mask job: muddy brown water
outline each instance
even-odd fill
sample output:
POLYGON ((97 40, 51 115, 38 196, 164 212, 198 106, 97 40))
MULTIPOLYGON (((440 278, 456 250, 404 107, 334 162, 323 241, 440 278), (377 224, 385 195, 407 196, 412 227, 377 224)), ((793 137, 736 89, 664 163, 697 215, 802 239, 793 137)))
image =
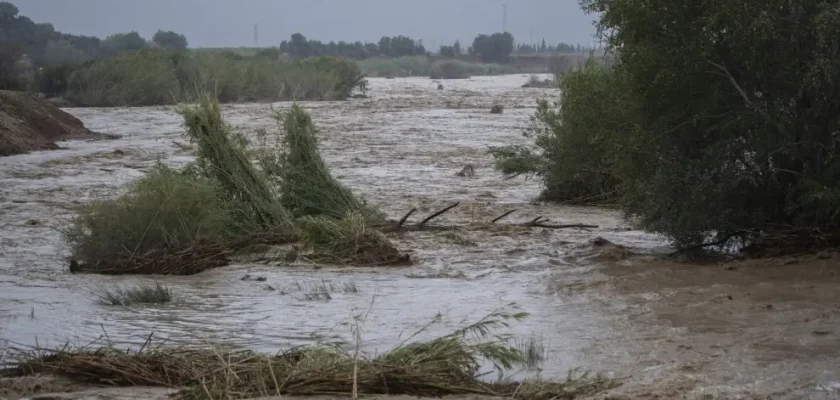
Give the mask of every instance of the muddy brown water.
MULTIPOLYGON (((506 220, 519 223, 541 215, 558 222, 600 225, 590 231, 525 229, 502 232, 464 229, 455 236, 432 232, 412 233, 395 238, 400 247, 411 252, 416 265, 397 268, 358 268, 242 263, 188 277, 159 277, 174 290, 174 302, 162 306, 108 307, 96 304, 96 290, 111 285, 152 281, 151 277, 113 277, 69 274, 60 230, 78 206, 92 199, 116 195, 125 184, 140 177, 159 160, 178 167, 193 159, 179 119, 170 107, 92 109, 68 109, 94 131, 123 135, 122 140, 60 142, 65 149, 0 158, 0 336, 3 346, 83 344, 104 335, 123 347, 139 346, 152 333, 173 343, 195 344, 214 343, 270 352, 322 338, 351 340, 351 316, 371 309, 363 326, 363 349, 372 352, 388 350, 440 315, 417 339, 444 335, 512 302, 532 315, 509 331, 520 338, 537 337, 547 350, 540 377, 562 377, 578 366, 621 379, 626 384, 615 392, 635 398, 702 398, 708 395, 738 398, 837 398, 840 394, 840 299, 835 256, 780 261, 772 265, 745 264, 738 267, 668 265, 651 256, 670 249, 658 236, 630 229, 617 212, 606 209, 529 204, 540 190, 537 180, 504 180, 492 170, 488 147, 528 141, 521 136, 538 98, 560 99, 558 89, 521 89, 528 76, 513 75, 446 82, 443 92, 428 78, 370 79, 370 98, 339 102, 303 103, 321 130, 321 152, 337 178, 396 218, 416 206, 421 217, 455 200, 462 205, 434 222, 457 225, 486 221, 510 208, 519 210, 506 220), (324 282, 335 287, 330 300, 311 301, 305 293, 324 282), (588 242, 600 236, 626 248, 598 249, 588 242), (475 166, 475 176, 455 176, 467 163, 475 166), (492 104, 504 104, 504 114, 489 114, 492 104), (243 276, 264 277, 264 281, 242 280, 243 276)), ((266 104, 224 105, 225 119, 252 136, 261 127, 271 133, 279 131, 266 104)), ((289 103, 275 103, 276 110, 289 107, 289 103)))

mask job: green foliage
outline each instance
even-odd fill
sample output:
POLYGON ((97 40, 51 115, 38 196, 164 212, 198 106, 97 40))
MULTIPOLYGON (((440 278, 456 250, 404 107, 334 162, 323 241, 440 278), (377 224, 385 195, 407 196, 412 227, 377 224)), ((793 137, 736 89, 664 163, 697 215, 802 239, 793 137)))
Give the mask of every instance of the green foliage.
POLYGON ((36 80, 38 83, 39 92, 44 94, 48 97, 53 97, 63 95, 68 91, 68 84, 73 68, 70 64, 63 64, 58 66, 46 67, 39 71, 36 76, 36 80))
POLYGON ((358 64, 363 72, 367 75, 381 77, 434 76, 440 76, 440 65, 446 63, 455 63, 457 69, 467 76, 474 76, 497 75, 514 73, 518 71, 514 66, 499 64, 470 63, 454 60, 441 60, 434 62, 432 58, 424 56, 411 56, 407 57, 384 59, 371 59, 359 61, 358 64))
POLYGON ((359 60, 377 56, 399 57, 417 55, 426 55, 426 50, 421 41, 416 41, 406 36, 384 37, 377 43, 348 42, 342 41, 337 42, 333 41, 326 43, 316 40, 312 40, 299 33, 294 33, 289 40, 281 42, 278 51, 289 55, 293 57, 302 58, 322 56, 345 57, 359 60))
POLYGON ((168 31, 158 30, 153 37, 152 41, 157 45, 162 48, 170 50, 185 50, 188 46, 188 42, 185 36, 172 31, 168 31))
POLYGON ((205 52, 189 53, 172 52, 161 49, 145 49, 140 51, 120 53, 114 56, 51 71, 42 75, 41 87, 51 87, 53 95, 60 87, 55 80, 69 67, 72 71, 67 79, 66 97, 75 104, 85 106, 137 106, 171 104, 177 100, 193 100, 196 89, 212 91, 221 102, 231 102, 301 100, 338 100, 348 98, 355 89, 365 89, 366 82, 357 64, 348 60, 323 57, 286 62, 257 57, 242 57, 234 54, 205 52))
POLYGON ((430 73, 430 78, 435 79, 469 79, 470 77, 469 71, 470 69, 467 63, 453 60, 441 60, 434 64, 430 73))
POLYGON ((169 104, 182 94, 175 68, 166 52, 153 49, 147 49, 142 51, 121 53, 109 58, 97 60, 91 63, 82 64, 71 73, 68 80, 68 91, 65 97, 75 104, 82 106, 102 107, 109 106, 139 106, 169 104))
POLYGON ((284 135, 282 141, 280 157, 276 164, 282 184, 281 201, 284 207, 292 212, 294 216, 325 216, 335 219, 340 219, 353 212, 361 214, 367 221, 380 222, 384 219, 382 213, 358 198, 347 188, 334 179, 319 153, 317 145, 317 132, 310 116, 297 105, 294 105, 286 115, 275 114, 276 121, 282 124, 284 135))
POLYGON ((836 4, 819 0, 787 1, 783 0, 697 3, 690 2, 677 6, 664 0, 587 0, 582 3, 587 10, 600 13, 600 29, 611 32, 607 42, 618 51, 617 68, 629 78, 630 90, 640 103, 639 129, 627 149, 626 176, 633 185, 627 185, 626 208, 644 227, 666 234, 682 246, 701 243, 710 232, 722 239, 742 231, 805 230, 819 228, 835 230, 840 222, 840 162, 837 156, 838 105, 840 101, 840 15, 836 4))
POLYGON ((23 54, 23 50, 20 46, 0 45, 0 90, 23 90, 26 86, 25 80, 21 79, 20 72, 17 66, 18 60, 23 54))
POLYGON ((369 223, 381 223, 385 218, 378 210, 355 197, 350 191, 333 179, 320 157, 316 143, 314 127, 308 114, 295 105, 285 118, 277 115, 278 121, 283 120, 284 137, 278 140, 283 147, 252 149, 243 135, 232 131, 222 118, 218 102, 207 96, 201 96, 198 104, 180 108, 188 133, 198 148, 197 160, 180 173, 159 165, 122 195, 114 199, 96 202, 84 208, 63 233, 75 260, 70 270, 118 274, 126 273, 190 274, 227 264, 229 253, 249 245, 289 243, 302 240, 313 249, 319 260, 341 263, 384 264, 406 260, 388 240, 378 232, 369 228, 369 223), (255 154, 259 164, 252 163, 255 154))
POLYGON ((136 304, 162 304, 170 302, 172 298, 172 292, 168 287, 156 281, 154 284, 139 284, 129 287, 122 287, 116 286, 112 288, 104 288, 97 294, 99 304, 109 306, 128 306, 136 304))
POLYGON ((17 7, 13 4, 8 2, 0 2, 0 21, 7 21, 17 17, 19 11, 17 7))
POLYGON ((119 33, 110 35, 103 40, 101 45, 104 51, 110 54, 127 51, 137 51, 146 48, 147 46, 146 40, 139 35, 139 33, 134 31, 126 33, 119 33))
POLYGON ((223 203, 229 206, 236 222, 243 233, 280 230, 290 232, 290 217, 276 197, 276 187, 265 172, 256 168, 252 163, 246 148, 245 140, 242 136, 234 134, 222 118, 218 103, 205 97, 195 106, 184 107, 179 110, 184 119, 190 138, 199 145, 195 165, 201 176, 213 181, 219 189, 216 193, 223 203))
POLYGON ((509 61, 509 58, 514 49, 514 38, 509 32, 503 33, 495 33, 491 35, 481 34, 474 39, 472 47, 473 51, 481 57, 484 62, 495 63, 505 63, 509 61))
POLYGON ((525 135, 534 139, 536 148, 513 146, 491 149, 495 162, 495 168, 509 178, 520 175, 538 175, 543 181, 545 189, 541 195, 541 200, 578 204, 615 202, 621 192, 621 160, 624 153, 622 145, 630 135, 634 134, 638 111, 633 98, 620 89, 626 85, 624 78, 613 70, 590 61, 583 69, 566 74, 559 82, 563 95, 562 105, 542 100, 538 102, 538 108, 525 135))
POLYGON ((88 266, 96 266, 102 263, 122 259, 127 254, 145 254, 150 252, 183 249, 200 240, 219 241, 227 237, 227 228, 232 222, 228 209, 216 196, 214 185, 208 180, 185 175, 159 164, 146 176, 129 187, 126 193, 114 199, 96 201, 82 208, 69 227, 62 233, 75 259, 88 266))

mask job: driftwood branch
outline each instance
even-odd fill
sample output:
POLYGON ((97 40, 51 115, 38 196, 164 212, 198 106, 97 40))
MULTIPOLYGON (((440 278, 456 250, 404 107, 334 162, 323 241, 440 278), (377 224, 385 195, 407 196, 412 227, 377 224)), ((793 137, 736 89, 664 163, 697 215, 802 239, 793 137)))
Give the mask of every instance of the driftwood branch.
POLYGON ((417 211, 417 209, 415 208, 413 208, 407 212, 398 222, 396 226, 399 227, 403 226, 404 224, 407 220, 413 213, 417 211))
POLYGON ((428 222, 437 217, 445 213, 454 208, 460 204, 459 202, 456 202, 430 215, 417 224, 418 227, 422 227, 426 225, 428 222))
POLYGON ((495 223, 504 218, 508 216, 516 211, 516 209, 513 209, 506 212, 495 218, 491 221, 491 223, 495 223))
MULTIPOLYGON (((405 225, 406 220, 417 210, 413 208, 407 213, 397 222, 379 226, 383 232, 418 231, 422 230, 431 231, 441 231, 462 229, 462 226, 429 226, 428 223, 432 220, 449 211, 458 206, 460 202, 455 202, 431 214, 416 224, 405 225)), ((549 224, 549 219, 542 216, 539 216, 526 222, 509 224, 509 226, 551 229, 594 229, 599 227, 598 225, 576 224, 549 224)), ((506 212, 491 220, 489 224, 483 226, 487 228, 518 210, 514 209, 506 212)))

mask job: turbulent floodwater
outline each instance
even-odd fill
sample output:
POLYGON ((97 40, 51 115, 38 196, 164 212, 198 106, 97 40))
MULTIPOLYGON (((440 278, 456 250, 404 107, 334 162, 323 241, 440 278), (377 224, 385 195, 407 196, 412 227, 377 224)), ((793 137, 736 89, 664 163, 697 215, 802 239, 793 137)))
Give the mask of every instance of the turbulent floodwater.
MULTIPOLYGON (((151 332, 172 342, 229 344, 269 352, 311 342, 317 337, 350 339, 352 315, 369 312, 363 326, 363 348, 379 352, 398 344, 427 324, 419 339, 446 334, 512 302, 532 316, 511 328, 518 337, 539 337, 546 351, 545 377, 564 376, 569 369, 582 366, 620 377, 630 371, 647 381, 661 379, 665 371, 681 371, 677 352, 658 354, 655 349, 677 348, 674 340, 687 332, 659 318, 640 319, 653 312, 644 301, 662 298, 655 288, 619 297, 602 284, 608 278, 594 264, 569 262, 567 254, 587 248, 589 240, 599 236, 642 253, 668 250, 661 238, 626 228, 618 213, 601 209, 530 205, 540 188, 536 180, 503 180, 491 167, 487 147, 526 142, 521 133, 540 98, 559 98, 559 90, 521 88, 527 77, 516 75, 444 82, 445 90, 439 92, 431 79, 370 79, 370 98, 339 102, 303 103, 320 129, 321 152, 337 178, 396 218, 415 206, 423 216, 450 202, 460 201, 462 205, 434 222, 453 224, 487 221, 511 207, 519 210, 508 219, 518 223, 541 215, 560 222, 600 225, 596 230, 521 230, 510 233, 466 230, 458 234, 475 245, 468 246, 440 233, 411 233, 396 239, 400 247, 412 253, 414 266, 394 268, 343 268, 241 264, 213 270, 195 276, 157 278, 174 288, 174 302, 163 306, 107 307, 96 303, 96 291, 105 286, 152 280, 147 277, 116 277, 70 274, 59 230, 76 207, 92 199, 116 195, 125 184, 140 177, 158 161, 180 166, 192 160, 179 118, 170 107, 69 109, 92 130, 123 135, 120 140, 60 143, 67 149, 0 158, 0 318, 0 339, 15 345, 55 346, 66 342, 85 343, 105 334, 113 342, 129 346, 142 344, 151 332), (330 300, 307 300, 306 288, 324 283, 337 287, 330 300), (476 176, 462 178, 455 175, 465 164, 475 165, 476 176), (488 113, 493 104, 504 104, 502 116, 488 113), (242 280, 243 276, 264 277, 265 281, 242 280), (651 359, 665 357, 658 367, 651 359), (359 290, 342 290, 346 284, 359 290)), ((226 120, 251 136, 259 129, 278 132, 268 104, 224 105, 226 120)), ((831 383, 836 377, 836 355, 805 372, 805 376, 831 383)), ((749 377, 722 374, 732 390, 748 387, 749 377)), ((766 371, 767 365, 758 363, 750 368, 766 371)), ((274 109, 286 109, 289 103, 275 103, 274 109)), ((822 303, 808 311, 824 312, 822 303)), ((826 323, 837 325, 836 315, 826 323)))

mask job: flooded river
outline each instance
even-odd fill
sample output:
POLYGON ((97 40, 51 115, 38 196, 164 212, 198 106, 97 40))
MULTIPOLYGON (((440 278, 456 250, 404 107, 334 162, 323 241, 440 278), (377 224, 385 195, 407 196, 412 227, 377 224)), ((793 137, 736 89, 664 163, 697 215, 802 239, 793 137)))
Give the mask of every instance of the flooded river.
MULTIPOLYGON (((599 225, 592 230, 520 230, 504 233, 466 229, 456 235, 418 231, 395 239, 400 248, 413 254, 413 267, 315 269, 309 265, 238 264, 193 276, 156 278, 173 288, 174 301, 163 306, 108 307, 97 304, 96 291, 110 285, 135 283, 153 278, 70 275, 60 231, 76 207, 92 199, 115 195, 159 161, 176 166, 193 160, 179 118, 170 107, 91 109, 68 109, 92 130, 123 135, 119 140, 59 143, 66 149, 0 158, 0 341, 10 345, 56 346, 70 341, 81 345, 103 335, 123 346, 141 345, 150 334, 179 343, 221 343, 269 352, 312 342, 318 337, 351 339, 352 315, 370 311, 364 323, 363 346, 366 351, 383 351, 398 344, 440 315, 418 338, 428 338, 448 333, 511 303, 532 315, 511 329, 520 338, 536 337, 545 347, 546 359, 541 375, 562 378, 571 368, 582 367, 621 379, 651 395, 674 393, 741 393, 792 398, 836 398, 840 355, 840 307, 835 296, 837 263, 821 258, 822 272, 780 277, 752 265, 735 272, 714 266, 669 266, 653 262, 648 255, 668 251, 667 243, 654 235, 629 229, 618 212, 603 209, 529 204, 540 190, 537 180, 504 180, 492 169, 487 147, 528 142, 521 134, 540 97, 559 99, 559 90, 520 88, 528 77, 515 75, 444 82, 442 92, 429 78, 371 79, 369 98, 338 102, 303 103, 320 129, 321 151, 336 178, 396 218, 416 206, 418 218, 456 200, 462 204, 434 223, 461 224, 487 221, 509 209, 518 209, 507 220, 521 223, 542 215, 556 222, 599 225), (627 247, 620 251, 589 259, 569 256, 591 253, 596 236, 627 247), (312 299, 306 294, 313 286, 334 286, 330 299, 312 299), (475 176, 461 178, 455 174, 469 163, 475 167, 475 176), (704 270, 705 281, 691 282, 691 268, 704 270), (488 113, 493 104, 505 105, 501 116, 488 113), (764 315, 767 303, 778 313, 764 315), (691 321, 689 315, 700 315, 702 323, 691 321), (242 280, 246 275, 266 280, 242 280)), ((261 128, 274 133, 278 129, 267 104, 224 105, 226 121, 252 135, 261 128)), ((275 109, 288 108, 288 103, 275 103, 275 109)))

